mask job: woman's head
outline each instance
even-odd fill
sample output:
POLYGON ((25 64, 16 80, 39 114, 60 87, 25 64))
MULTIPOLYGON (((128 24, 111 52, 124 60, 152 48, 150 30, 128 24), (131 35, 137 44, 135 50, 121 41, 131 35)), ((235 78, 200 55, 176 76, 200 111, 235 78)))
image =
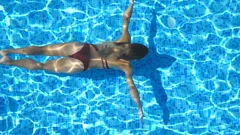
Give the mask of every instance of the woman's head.
POLYGON ((125 45, 125 50, 121 57, 120 57, 121 59, 130 60, 138 60, 146 56, 148 52, 148 48, 145 46, 141 44, 135 43, 131 43, 133 44, 125 44, 124 47, 125 45))
POLYGON ((141 44, 135 43, 114 43, 114 45, 110 45, 105 49, 100 52, 100 55, 104 57, 109 57, 118 59, 131 60, 138 60, 142 58, 147 55, 148 51, 148 48, 145 46, 141 44))

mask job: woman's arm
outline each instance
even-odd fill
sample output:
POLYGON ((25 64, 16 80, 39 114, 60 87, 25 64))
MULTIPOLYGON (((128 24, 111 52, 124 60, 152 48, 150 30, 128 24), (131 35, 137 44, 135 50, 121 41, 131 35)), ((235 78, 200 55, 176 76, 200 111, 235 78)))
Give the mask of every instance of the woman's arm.
POLYGON ((122 62, 125 64, 121 64, 120 68, 124 73, 125 71, 126 79, 127 77, 127 82, 129 87, 129 91, 131 96, 137 105, 138 109, 139 116, 142 121, 144 115, 143 114, 142 105, 140 100, 139 93, 133 81, 132 76, 132 68, 129 62, 122 62))
POLYGON ((130 2, 129 6, 128 7, 124 13, 123 16, 122 32, 122 36, 117 40, 114 42, 122 42, 131 43, 131 36, 128 30, 128 28, 132 14, 132 12, 134 4, 134 0, 129 0, 130 2))

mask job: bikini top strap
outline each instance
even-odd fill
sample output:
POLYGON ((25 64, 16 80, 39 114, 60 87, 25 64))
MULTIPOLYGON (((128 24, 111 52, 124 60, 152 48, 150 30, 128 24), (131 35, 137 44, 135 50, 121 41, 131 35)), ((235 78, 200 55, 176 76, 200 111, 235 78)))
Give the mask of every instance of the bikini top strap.
MULTIPOLYGON (((106 59, 105 59, 101 57, 102 63, 104 69, 109 69, 109 67, 106 59)), ((104 46, 103 47, 103 48, 107 48, 107 45, 106 45, 104 46)))
MULTIPOLYGON (((101 57, 102 64, 104 69, 109 69, 108 63, 107 60, 101 57)), ((97 50, 95 51, 99 51, 98 47, 96 46, 98 45, 91 45, 97 50)), ((102 49, 107 48, 107 45, 104 45, 102 48, 102 49)))

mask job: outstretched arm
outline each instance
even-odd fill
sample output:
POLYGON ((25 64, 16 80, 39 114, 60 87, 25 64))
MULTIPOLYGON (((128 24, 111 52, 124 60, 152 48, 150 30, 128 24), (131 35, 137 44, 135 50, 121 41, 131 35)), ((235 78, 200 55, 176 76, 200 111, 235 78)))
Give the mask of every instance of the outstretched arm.
POLYGON ((128 30, 128 28, 130 21, 132 13, 134 2, 134 0, 129 0, 130 2, 129 6, 125 12, 124 11, 123 17, 122 32, 122 34, 120 38, 116 41, 114 42, 123 42, 130 43, 131 41, 131 36, 128 30))
POLYGON ((125 72, 127 80, 128 85, 129 87, 129 91, 131 96, 136 104, 137 104, 139 116, 142 121, 144 115, 143 114, 142 105, 140 100, 139 93, 133 81, 132 76, 132 69, 129 63, 125 63, 127 64, 122 64, 120 67, 121 70, 125 72))

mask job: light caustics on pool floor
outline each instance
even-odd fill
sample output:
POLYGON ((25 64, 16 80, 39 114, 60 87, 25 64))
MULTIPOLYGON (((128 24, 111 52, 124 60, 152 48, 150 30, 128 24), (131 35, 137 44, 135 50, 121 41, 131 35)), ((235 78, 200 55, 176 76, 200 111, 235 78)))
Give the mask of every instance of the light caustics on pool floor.
MULTIPOLYGON (((179 1, 164 1, 136 0, 130 27, 133 42, 143 43, 150 48, 151 52, 147 58, 151 61, 142 60, 147 63, 136 62, 134 79, 142 100, 145 116, 143 125, 139 124, 137 108, 130 96, 124 75, 119 71, 92 71, 73 76, 52 74, 44 71, 30 71, 20 68, 0 65, 0 134, 38 135, 47 134, 62 134, 66 135, 77 134, 130 134, 137 135, 148 134, 152 135, 163 134, 167 135, 188 134, 200 134, 204 135, 211 134, 235 135, 239 134, 240 116, 239 98, 240 78, 240 45, 240 14, 240 2, 236 0, 213 1, 201 0, 179 1), (170 114, 168 125, 164 125, 162 117, 163 111, 154 97, 154 90, 160 87, 160 80, 168 98, 166 104, 170 114), (163 68, 163 60, 159 59, 161 54, 165 54, 176 59, 170 66, 163 68)), ((117 39, 121 32, 122 14, 128 5, 128 1, 92 1, 48 0, 36 1, 10 0, 6 1, 0 0, 0 49, 25 47, 31 45, 36 45, 40 46, 53 43, 76 41, 95 43, 117 39)), ((58 57, 27 56, 39 61, 44 62, 58 57)), ((12 55, 11 58, 18 59, 27 57, 20 55, 12 55)))

